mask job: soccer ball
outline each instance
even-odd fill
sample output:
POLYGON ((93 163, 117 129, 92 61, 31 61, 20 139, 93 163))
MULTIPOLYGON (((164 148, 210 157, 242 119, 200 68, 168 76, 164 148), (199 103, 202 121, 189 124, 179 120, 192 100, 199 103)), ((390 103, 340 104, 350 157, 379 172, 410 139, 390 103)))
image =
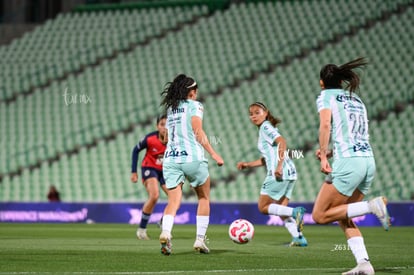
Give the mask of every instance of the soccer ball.
POLYGON ((248 220, 242 219, 238 219, 234 221, 230 224, 229 231, 229 236, 232 241, 238 244, 245 244, 252 240, 252 239, 254 235, 254 227, 248 220))

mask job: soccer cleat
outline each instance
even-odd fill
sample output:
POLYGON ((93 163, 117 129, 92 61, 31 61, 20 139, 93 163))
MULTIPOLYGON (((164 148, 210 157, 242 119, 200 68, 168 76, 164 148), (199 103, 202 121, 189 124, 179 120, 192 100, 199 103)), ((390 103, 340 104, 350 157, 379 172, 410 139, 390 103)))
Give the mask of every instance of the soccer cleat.
POLYGON ((195 250, 199 252, 200 253, 204 254, 208 254, 210 251, 208 247, 206 245, 206 241, 207 241, 206 237, 202 238, 197 237, 197 238, 193 246, 195 250))
POLYGON ((306 238, 303 236, 298 236, 300 237, 295 237, 293 238, 291 243, 288 245, 291 247, 306 247, 308 244, 306 238))
POLYGON ((138 228, 136 232, 137 239, 142 240, 150 240, 150 239, 147 234, 146 231, 146 229, 140 228, 138 228))
POLYGON ((369 261, 362 263, 359 264, 354 268, 346 272, 342 273, 342 275, 368 275, 375 274, 375 272, 373 267, 369 261))
POLYGON ((294 218, 297 225, 297 228, 298 232, 302 232, 303 230, 303 220, 304 214, 306 210, 304 207, 297 207, 293 209, 292 217, 294 218))
POLYGON ((369 207, 373 214, 375 214, 381 223, 384 229, 387 231, 389 230, 390 222, 390 218, 387 210, 386 203, 387 205, 387 200, 385 197, 381 196, 370 200, 369 203, 369 207))
POLYGON ((171 250, 172 245, 171 240, 171 235, 168 233, 164 231, 163 231, 160 236, 159 241, 160 239, 161 248, 161 252, 162 254, 167 256, 171 254, 172 248, 171 250))

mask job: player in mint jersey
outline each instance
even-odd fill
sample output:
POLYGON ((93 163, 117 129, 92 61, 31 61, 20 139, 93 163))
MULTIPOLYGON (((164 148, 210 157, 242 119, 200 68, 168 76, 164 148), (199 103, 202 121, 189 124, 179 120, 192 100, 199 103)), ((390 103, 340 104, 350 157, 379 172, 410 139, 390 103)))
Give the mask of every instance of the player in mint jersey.
POLYGON ((303 223, 303 217, 306 210, 302 207, 291 208, 287 206, 291 197, 297 178, 296 168, 293 162, 286 154, 286 141, 280 134, 278 128, 276 127, 280 120, 274 117, 263 103, 259 102, 255 102, 249 106, 249 114, 251 122, 259 128, 258 148, 263 158, 249 162, 240 162, 236 165, 239 170, 266 165, 267 170, 267 174, 261 189, 258 206, 260 212, 267 215, 271 215, 280 216, 284 222, 286 228, 293 238, 289 246, 307 246, 307 239, 302 235, 303 223))
POLYGON ((162 227, 162 231, 160 235, 161 253, 165 255, 171 255, 171 234, 174 222, 174 218, 181 204, 182 192, 182 186, 186 178, 197 193, 198 203, 196 222, 196 239, 193 246, 195 250, 201 253, 209 253, 209 249, 205 243, 205 237, 209 223, 210 209, 210 179, 208 169, 207 160, 204 156, 204 150, 206 150, 216 162, 220 166, 224 164, 223 159, 214 150, 208 140, 202 126, 203 112, 203 105, 197 101, 198 89, 197 83, 191 78, 183 74, 179 74, 172 82, 168 83, 162 95, 163 99, 161 104, 165 109, 167 113, 167 131, 168 141, 166 150, 164 156, 163 171, 168 194, 168 203, 164 211, 162 227))
POLYGON ((138 181, 137 166, 140 151, 146 149, 146 153, 142 161, 141 170, 142 182, 148 194, 148 199, 144 204, 142 210, 142 214, 140 223, 136 233, 137 238, 143 240, 149 240, 149 238, 146 231, 148 222, 159 197, 159 190, 158 183, 163 191, 167 193, 163 176, 162 167, 163 157, 166 146, 166 126, 165 128, 166 120, 166 115, 161 115, 157 117, 156 125, 157 130, 146 135, 133 149, 132 156, 131 180, 134 184, 138 181))
POLYGON ((320 148, 315 153, 320 162, 320 168, 322 172, 328 175, 320 190, 315 202, 312 215, 316 223, 327 224, 337 221, 344 232, 349 246, 357 262, 357 266, 344 274, 374 274, 375 272, 370 262, 361 232, 351 218, 371 213, 377 216, 386 231, 389 227, 389 218, 385 197, 377 197, 368 201, 363 201, 364 197, 368 192, 374 178, 375 170, 375 162, 369 141, 368 128, 368 121, 366 108, 361 98, 354 93, 359 86, 360 78, 353 70, 364 67, 367 63, 364 58, 358 58, 340 66, 329 64, 323 66, 320 72, 320 85, 322 90, 316 101, 320 119, 319 134, 319 142, 320 148), (328 149, 330 138, 333 143, 333 150, 328 149), (327 159, 333 156, 332 168, 327 159))

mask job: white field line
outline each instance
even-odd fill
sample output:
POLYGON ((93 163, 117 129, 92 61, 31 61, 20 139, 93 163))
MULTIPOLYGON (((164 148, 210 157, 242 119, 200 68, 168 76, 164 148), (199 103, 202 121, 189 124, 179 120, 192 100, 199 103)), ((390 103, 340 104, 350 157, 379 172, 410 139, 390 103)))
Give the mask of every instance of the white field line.
MULTIPOLYGON (((0 272, 0 275, 27 275, 50 274, 57 274, 68 275, 72 274, 77 275, 96 275, 100 274, 129 275, 136 275, 140 274, 144 275, 161 274, 184 274, 217 273, 248 273, 250 274, 258 272, 295 272, 318 271, 328 271, 343 270, 347 270, 351 267, 340 267, 336 268, 296 268, 280 269, 276 268, 270 269, 250 269, 228 270, 209 270, 203 271, 197 270, 167 271, 145 272, 134 271, 128 272, 107 272, 93 271, 65 272, 13 272, 0 272)), ((414 266, 402 266, 400 267, 386 267, 379 270, 380 271, 393 271, 414 270, 414 266)))

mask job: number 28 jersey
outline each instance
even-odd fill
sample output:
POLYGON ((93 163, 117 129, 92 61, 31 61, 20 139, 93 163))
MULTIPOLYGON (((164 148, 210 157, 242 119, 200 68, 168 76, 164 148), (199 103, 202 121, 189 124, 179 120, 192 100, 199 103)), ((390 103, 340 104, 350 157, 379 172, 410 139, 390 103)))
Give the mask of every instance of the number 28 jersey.
POLYGON ((364 104, 360 98, 354 93, 350 94, 348 91, 341 89, 325 89, 327 90, 322 90, 316 101, 318 112, 324 109, 328 109, 331 110, 332 118, 331 137, 334 147, 334 158, 365 157, 374 156, 369 141, 367 112, 364 104))
POLYGON ((164 156, 164 163, 168 162, 177 163, 186 163, 196 161, 206 161, 204 154, 204 149, 198 141, 197 141, 193 130, 191 121, 193 116, 196 116, 202 119, 203 117, 203 105, 197 101, 188 99, 180 102, 180 103, 176 109, 169 108, 167 111, 167 120, 166 125, 168 132, 168 141, 166 150, 164 156))

